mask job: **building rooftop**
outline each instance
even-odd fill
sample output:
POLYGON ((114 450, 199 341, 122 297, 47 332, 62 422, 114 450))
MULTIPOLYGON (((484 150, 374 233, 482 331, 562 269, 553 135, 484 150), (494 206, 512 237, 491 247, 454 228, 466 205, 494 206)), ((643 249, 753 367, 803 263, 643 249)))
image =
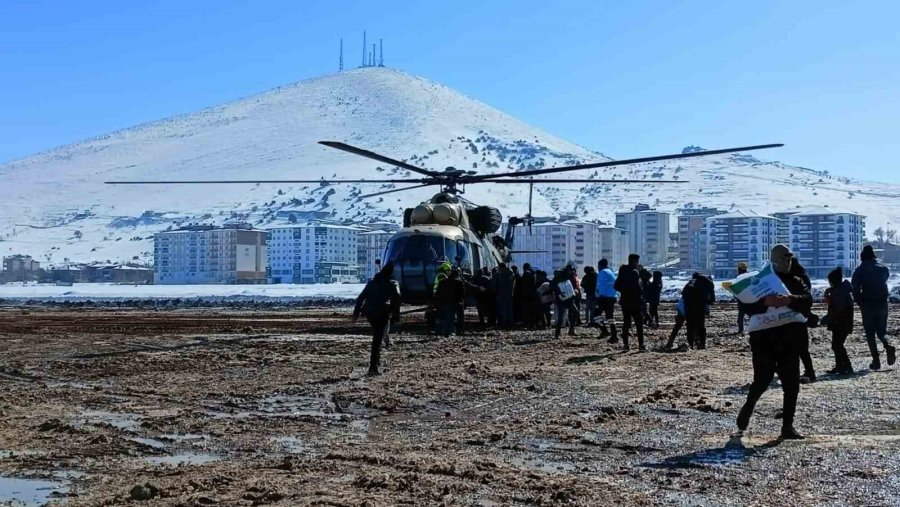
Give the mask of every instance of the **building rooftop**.
POLYGON ((778 212, 779 215, 792 215, 815 216, 839 214, 848 214, 862 216, 864 216, 859 214, 842 208, 818 205, 811 205, 807 206, 799 206, 794 209, 778 212))
POLYGON ((742 211, 744 210, 737 210, 727 213, 726 213, 712 217, 710 218, 721 219, 728 219, 751 218, 765 218, 774 219, 775 217, 770 216, 759 213, 752 210, 742 211))

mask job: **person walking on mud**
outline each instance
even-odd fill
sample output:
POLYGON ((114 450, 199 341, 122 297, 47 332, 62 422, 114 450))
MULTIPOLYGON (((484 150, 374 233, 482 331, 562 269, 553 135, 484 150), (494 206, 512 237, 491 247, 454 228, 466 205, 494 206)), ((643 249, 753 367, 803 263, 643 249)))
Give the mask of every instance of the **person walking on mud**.
POLYGON ((513 301, 516 281, 514 273, 509 269, 505 263, 500 263, 497 275, 495 279, 496 289, 497 305, 498 323, 501 329, 506 329, 512 327, 513 323, 513 301))
POLYGON ((639 348, 641 352, 645 351, 642 308, 643 300, 643 292, 640 275, 638 270, 640 257, 638 254, 630 254, 628 258, 628 264, 620 267, 614 286, 615 290, 620 294, 620 305, 623 316, 623 329, 622 333, 623 345, 623 350, 629 350, 629 335, 632 322, 635 326, 639 344, 639 348))
POLYGON ((595 270, 592 266, 584 266, 584 274, 581 281, 581 285, 584 301, 585 323, 587 327, 595 327, 596 325, 593 321, 596 308, 596 297, 597 275, 595 270))
POLYGON ((872 357, 871 370, 879 370, 881 365, 876 336, 883 343, 886 354, 888 366, 892 366, 895 362, 895 347, 891 345, 886 335, 888 315, 888 300, 889 294, 887 283, 890 273, 887 267, 878 262, 874 251, 871 245, 866 245, 861 252, 861 264, 857 267, 852 276, 852 285, 854 298, 860 309, 867 343, 872 357))
POLYGON ((600 339, 609 337, 608 343, 613 344, 618 343, 618 336, 616 326, 614 319, 614 312, 618 294, 615 288, 616 275, 609 267, 608 260, 604 258, 598 262, 598 266, 597 283, 595 293, 597 309, 595 313, 604 316, 604 323, 601 328, 600 339))
POLYGON ((685 309, 685 316, 687 327, 688 342, 693 345, 699 350, 705 349, 707 335, 706 320, 710 306, 715 302, 715 287, 713 281, 700 273, 694 273, 691 279, 682 290, 682 297, 685 309))
POLYGON ((645 298, 647 302, 650 319, 648 324, 654 329, 659 329, 659 307, 663 285, 663 273, 660 271, 654 271, 652 274, 652 281, 647 285, 645 298))
POLYGON ((571 275, 568 269, 555 271, 552 285, 552 289, 555 300, 556 319, 555 326, 555 338, 559 338, 561 333, 561 328, 564 320, 567 320, 569 329, 568 336, 576 336, 575 329, 578 311, 575 302, 576 291, 571 281, 571 275))
POLYGON ((357 298, 352 317, 353 321, 357 321, 360 315, 364 315, 372 327, 373 333, 368 371, 368 375, 379 375, 381 348, 383 343, 386 347, 390 344, 389 335, 390 327, 399 323, 400 298, 401 294, 398 282, 392 279, 393 271, 393 264, 387 262, 381 268, 367 284, 357 298))
POLYGON ((853 367, 848 355, 845 345, 846 338, 853 332, 854 313, 852 293, 852 285, 848 280, 844 280, 842 268, 838 267, 828 274, 829 289, 825 291, 824 297, 827 307, 827 313, 822 322, 832 334, 832 348, 835 358, 835 367, 827 372, 830 374, 844 375, 853 373, 853 367))
MULTIPOLYGON (((804 438, 793 426, 800 386, 800 352, 807 329, 804 322, 792 322, 779 326, 750 332, 750 339, 753 369, 753 380, 745 402, 739 413, 737 420, 738 431, 742 432, 746 430, 756 404, 762 395, 768 388, 776 372, 781 382, 783 393, 783 413, 781 439, 800 439, 804 438)), ((796 312, 808 315, 812 306, 812 297, 807 284, 799 277, 791 273, 793 255, 785 245, 776 245, 771 252, 770 259, 775 272, 791 295, 770 295, 745 307, 749 316, 763 313, 770 307, 778 308, 787 307, 796 312)))

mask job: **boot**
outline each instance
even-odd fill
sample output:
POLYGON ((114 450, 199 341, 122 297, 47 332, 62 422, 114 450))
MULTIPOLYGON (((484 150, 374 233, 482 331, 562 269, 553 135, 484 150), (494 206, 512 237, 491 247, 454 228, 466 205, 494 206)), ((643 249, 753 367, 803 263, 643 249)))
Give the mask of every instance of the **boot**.
POLYGON ((555 328, 554 338, 560 338, 561 332, 561 331, 558 327, 556 330, 555 328))
POLYGON ((879 358, 875 358, 870 364, 869 369, 873 371, 876 371, 881 369, 880 359, 879 358))
POLYGON ((805 437, 795 430, 792 425, 782 427, 780 438, 783 440, 801 440, 805 438, 805 437))
POLYGON ((888 366, 894 366, 896 359, 896 354, 895 356, 896 351, 895 347, 890 345, 885 345, 886 354, 887 358, 887 362, 888 366))
POLYGON ((574 328, 570 328, 568 332, 568 336, 576 336, 576 332, 574 328))
POLYGON ((749 424, 750 419, 752 414, 752 408, 748 408, 746 403, 741 409, 737 418, 737 422, 738 430, 742 432, 746 430, 749 424))
POLYGON ((616 326, 615 324, 610 324, 610 328, 611 334, 610 338, 608 339, 608 343, 613 344, 618 343, 619 339, 616 326))

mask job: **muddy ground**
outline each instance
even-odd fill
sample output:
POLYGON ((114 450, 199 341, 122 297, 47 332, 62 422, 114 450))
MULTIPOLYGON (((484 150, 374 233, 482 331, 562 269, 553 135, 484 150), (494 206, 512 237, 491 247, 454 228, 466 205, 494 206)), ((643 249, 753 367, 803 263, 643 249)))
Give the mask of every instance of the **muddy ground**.
MULTIPOLYGON (((350 324, 346 307, 291 310, 165 310, 0 308, 0 504, 14 496, 33 504, 96 505, 347 505, 900 505, 900 371, 869 372, 866 346, 856 333, 849 346, 858 374, 842 377, 823 375, 833 362, 825 329, 813 330, 812 353, 821 378, 802 388, 796 427, 809 437, 801 442, 777 442, 781 394, 776 382, 760 403, 747 435, 733 438, 735 417, 752 375, 747 339, 734 334, 735 306, 716 306, 711 326, 709 351, 624 353, 581 328, 579 336, 553 340, 548 332, 475 330, 471 335, 446 339, 429 336, 419 316, 408 317, 385 354, 386 374, 365 378, 369 339, 366 326, 350 324)), ((660 347, 671 324, 647 334, 652 347, 660 347)), ((900 308, 894 306, 890 332, 900 336, 900 308)), ((664 307, 663 321, 672 322, 672 308, 664 307)))

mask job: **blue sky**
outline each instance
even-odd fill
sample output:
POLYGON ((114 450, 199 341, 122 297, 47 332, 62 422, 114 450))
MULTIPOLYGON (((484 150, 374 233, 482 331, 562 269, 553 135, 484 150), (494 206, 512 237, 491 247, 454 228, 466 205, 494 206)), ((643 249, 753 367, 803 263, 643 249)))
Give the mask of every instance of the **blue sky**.
POLYGON ((450 2, 205 1, 156 2, 9 0, 0 4, 0 162, 132 125, 195 110, 337 70, 338 40, 344 36, 346 65, 353 67, 361 60, 361 31, 385 40, 385 64, 436 80, 566 139, 618 158, 676 152, 691 143, 709 148, 784 141, 788 146, 763 154, 767 157, 847 176, 900 183, 897 125, 900 115, 900 2, 765 1, 743 2, 454 1, 450 2))

